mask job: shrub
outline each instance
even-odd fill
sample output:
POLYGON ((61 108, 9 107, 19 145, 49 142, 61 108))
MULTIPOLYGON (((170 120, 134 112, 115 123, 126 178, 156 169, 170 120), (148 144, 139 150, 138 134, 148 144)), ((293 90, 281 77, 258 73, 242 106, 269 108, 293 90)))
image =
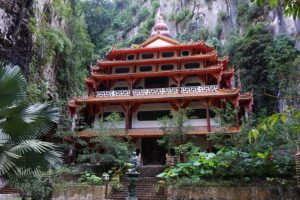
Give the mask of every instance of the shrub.
POLYGON ((142 8, 138 14, 138 22, 142 22, 143 21, 150 15, 150 11, 146 8, 143 8, 143 10, 142 8))
POLYGON ((207 40, 210 34, 210 33, 208 29, 209 28, 204 27, 200 29, 199 34, 199 39, 202 40, 207 40))
POLYGON ((223 27, 224 26, 220 23, 218 23, 215 28, 215 31, 218 38, 220 38, 222 33, 223 27))
POLYGON ((181 23, 179 22, 185 21, 191 18, 192 16, 192 12, 188 9, 184 9, 180 11, 176 14, 173 13, 169 15, 169 20, 174 21, 177 23, 175 24, 181 23))
POLYGON ((198 148, 196 150, 192 148, 188 155, 189 161, 185 163, 181 163, 177 164, 175 168, 168 168, 162 173, 156 177, 167 179, 166 180, 182 178, 182 177, 191 178, 202 178, 232 176, 230 177, 269 176, 276 176, 282 174, 286 175, 292 173, 294 167, 293 160, 290 154, 281 154, 277 155, 274 151, 273 153, 271 148, 270 148, 264 152, 255 151, 251 152, 245 152, 232 148, 233 149, 227 148, 221 150, 216 153, 210 153, 200 152, 198 148))
POLYGON ((228 13, 224 12, 225 11, 221 11, 218 13, 218 17, 221 21, 225 21, 229 16, 228 13))
POLYGON ((83 182, 94 185, 102 185, 103 183, 103 182, 102 178, 99 177, 92 173, 86 172, 84 174, 83 173, 79 179, 80 182, 83 182))

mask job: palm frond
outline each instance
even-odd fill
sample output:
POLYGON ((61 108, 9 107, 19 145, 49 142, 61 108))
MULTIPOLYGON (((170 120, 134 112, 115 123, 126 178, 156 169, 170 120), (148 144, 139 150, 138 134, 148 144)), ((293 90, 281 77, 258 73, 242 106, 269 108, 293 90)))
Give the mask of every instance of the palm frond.
POLYGON ((40 170, 44 170, 50 167, 56 167, 62 163, 61 157, 61 153, 55 144, 38 140, 39 137, 48 133, 59 119, 59 112, 57 107, 52 105, 52 103, 47 103, 30 105, 26 98, 26 82, 24 77, 21 72, 19 67, 10 65, 0 61, 0 178, 22 174, 39 173, 40 170))
POLYGON ((19 170, 15 162, 20 156, 17 155, 8 151, 2 151, 0 157, 0 177, 4 175, 6 175, 10 173, 17 174, 19 173, 19 170))
POLYGON ((0 158, 0 176, 6 174, 18 174, 26 172, 26 173, 33 172, 38 168, 41 169, 41 168, 46 169, 50 167, 56 168, 58 166, 62 163, 62 156, 61 152, 57 151, 57 146, 53 143, 36 140, 27 140, 17 145, 12 147, 12 148, 1 153, 0 158))
POLYGON ((13 105, 19 102, 24 100, 26 96, 26 81, 24 77, 21 72, 20 68, 18 66, 14 66, 10 64, 0 61, 0 109, 9 106, 13 105))
POLYGON ((14 147, 10 149, 10 152, 14 153, 21 156, 26 153, 32 151, 33 151, 37 153, 42 153, 49 150, 53 150, 58 147, 54 144, 53 143, 36 140, 28 140, 21 142, 19 145, 15 146, 14 147))
POLYGON ((42 136, 50 131, 54 127, 54 123, 58 122, 59 118, 59 114, 58 107, 51 105, 51 102, 47 102, 47 103, 30 105, 26 102, 19 103, 20 104, 0 110, 0 116, 5 116, 6 120, 2 122, 0 126, 3 132, 11 137, 12 140, 20 140, 33 139, 42 136))

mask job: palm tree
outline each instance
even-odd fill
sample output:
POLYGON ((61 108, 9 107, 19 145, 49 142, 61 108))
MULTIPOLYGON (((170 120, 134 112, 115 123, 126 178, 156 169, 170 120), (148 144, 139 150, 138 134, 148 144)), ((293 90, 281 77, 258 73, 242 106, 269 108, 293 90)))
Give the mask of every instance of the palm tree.
POLYGON ((19 67, 0 61, 0 178, 4 180, 9 177, 39 172, 38 171, 58 166, 61 162, 61 153, 57 150, 57 146, 52 143, 39 140, 40 137, 48 133, 59 119, 59 115, 58 108, 50 105, 50 103, 36 104, 31 105, 27 100, 26 91, 26 81, 21 72, 19 67))

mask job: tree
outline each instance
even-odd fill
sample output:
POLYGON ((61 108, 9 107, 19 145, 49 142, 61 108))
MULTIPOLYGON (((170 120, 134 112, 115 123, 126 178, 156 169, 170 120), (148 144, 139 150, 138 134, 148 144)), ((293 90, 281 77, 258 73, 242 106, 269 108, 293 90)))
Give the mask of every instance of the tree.
POLYGON ((300 110, 290 109, 286 111, 281 113, 276 113, 267 117, 261 121, 261 122, 256 128, 252 129, 249 133, 249 141, 251 142, 259 137, 260 133, 267 133, 275 135, 278 134, 286 134, 287 139, 289 137, 291 142, 294 142, 299 144, 300 138, 300 110), (279 125, 285 128, 285 129, 284 133, 275 128, 279 125), (292 135, 296 136, 297 137, 292 137, 292 135))
POLYGON ((260 6, 267 3, 273 8, 274 7, 282 6, 283 9, 286 16, 291 16, 294 18, 300 18, 300 2, 296 0, 294 1, 295 0, 290 1, 292 0, 255 0, 256 4, 259 6, 260 6))
POLYGON ((50 167, 57 167, 61 162, 61 153, 57 150, 57 146, 54 144, 49 142, 41 141, 40 138, 49 132, 53 128, 59 117, 58 109, 49 103, 37 103, 32 105, 27 101, 26 88, 26 81, 18 66, 14 66, 1 61, 0 64, 0 178, 7 179, 12 176, 36 173, 42 170, 46 170, 50 167))
POLYGON ((300 110, 290 109, 289 109, 284 112, 280 113, 276 113, 270 116, 265 118, 257 127, 248 132, 249 142, 251 142, 256 141, 258 138, 263 136, 262 133, 266 133, 271 135, 280 136, 284 135, 289 142, 295 144, 296 147, 297 145, 297 152, 295 157, 297 178, 298 184, 299 187, 300 185, 300 110))
POLYGON ((279 96, 279 94, 287 96, 294 96, 295 92, 296 91, 291 88, 296 87, 299 74, 297 71, 297 67, 299 62, 299 52, 294 47, 294 42, 290 40, 287 36, 282 35, 274 38, 271 34, 269 26, 259 23, 260 24, 250 26, 243 35, 236 34, 232 36, 227 45, 227 52, 231 60, 232 64, 236 65, 238 80, 238 85, 241 84, 243 90, 248 91, 253 90, 255 103, 254 106, 254 111, 257 115, 261 108, 266 108, 269 114, 273 113, 277 106, 276 99, 271 96, 279 96))
MULTIPOLYGON (((121 130, 117 128, 120 123, 122 119, 118 113, 112 113, 107 117, 99 121, 100 125, 98 129, 91 130, 96 132, 96 136, 92 138, 88 141, 84 141, 77 137, 77 141, 81 143, 83 147, 83 152, 78 157, 77 161, 84 163, 90 163, 96 165, 108 166, 115 165, 119 165, 128 162, 132 151, 131 145, 127 142, 117 137, 123 136, 121 130), (92 147, 87 144, 93 144, 92 147)), ((128 137, 124 139, 129 139, 128 137)))
POLYGON ((172 110, 169 116, 166 116, 159 120, 159 121, 161 125, 161 131, 162 129, 164 135, 162 139, 158 140, 159 145, 163 146, 169 151, 173 148, 177 147, 187 142, 187 135, 190 130, 191 132, 191 126, 186 125, 187 120, 188 110, 186 109, 179 109, 179 111, 176 111, 172 110))
POLYGON ((236 65, 238 71, 238 75, 241 83, 242 89, 245 91, 249 91, 253 90, 255 94, 255 103, 254 112, 265 106, 270 110, 273 110, 273 102, 266 97, 262 95, 262 94, 271 89, 268 86, 267 73, 268 73, 265 67, 268 63, 268 60, 264 53, 268 46, 270 46, 272 42, 272 36, 269 32, 268 28, 261 24, 255 26, 251 26, 242 37, 234 37, 229 43, 229 49, 228 53, 230 58, 231 58, 232 64, 236 65))

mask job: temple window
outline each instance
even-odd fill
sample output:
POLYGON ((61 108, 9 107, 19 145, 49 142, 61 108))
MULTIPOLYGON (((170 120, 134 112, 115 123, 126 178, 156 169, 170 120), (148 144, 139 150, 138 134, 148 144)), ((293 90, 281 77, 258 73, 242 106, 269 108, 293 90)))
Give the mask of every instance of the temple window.
POLYGON ((157 110, 153 111, 140 111, 137 113, 137 117, 138 121, 154 121, 162 118, 166 116, 170 116, 170 110, 157 110))
POLYGON ((200 67, 200 63, 188 63, 184 64, 184 66, 186 69, 190 69, 199 68, 200 67))
MULTIPOLYGON (((113 112, 104 112, 103 115, 104 121, 105 119, 106 118, 112 114, 113 112)), ((119 115, 123 120, 125 117, 125 116, 124 112, 114 112, 115 113, 119 114, 119 115)))
POLYGON ((128 87, 115 87, 114 90, 128 90, 128 87))
POLYGON ((141 72, 145 72, 152 71, 152 66, 142 66, 140 67, 139 68, 140 73, 141 72))
POLYGON ((181 54, 183 56, 189 56, 190 54, 190 52, 188 51, 182 51, 181 54))
POLYGON ((133 55, 127 55, 127 60, 134 60, 135 58, 135 56, 133 55))
POLYGON ((152 88, 165 88, 169 87, 169 77, 149 77, 144 79, 145 88, 147 89, 152 88))
POLYGON ((201 86, 201 83, 197 82, 192 82, 194 83, 187 83, 186 86, 201 86))
POLYGON ((162 54, 162 57, 173 57, 174 56, 174 52, 162 52, 161 56, 162 54))
POLYGON ((129 68, 116 68, 115 71, 115 73, 128 73, 129 72, 129 68))
MULTIPOLYGON (((190 109, 187 115, 187 118, 190 119, 206 119, 206 109, 202 108, 204 109, 190 109)), ((210 118, 214 118, 216 114, 211 110, 209 110, 209 112, 210 118)))
POLYGON ((154 58, 154 54, 152 53, 144 53, 146 54, 142 54, 142 59, 150 59, 154 58))
POLYGON ((161 65, 161 70, 164 71, 173 70, 174 69, 174 65, 170 64, 165 64, 167 65, 161 65))

